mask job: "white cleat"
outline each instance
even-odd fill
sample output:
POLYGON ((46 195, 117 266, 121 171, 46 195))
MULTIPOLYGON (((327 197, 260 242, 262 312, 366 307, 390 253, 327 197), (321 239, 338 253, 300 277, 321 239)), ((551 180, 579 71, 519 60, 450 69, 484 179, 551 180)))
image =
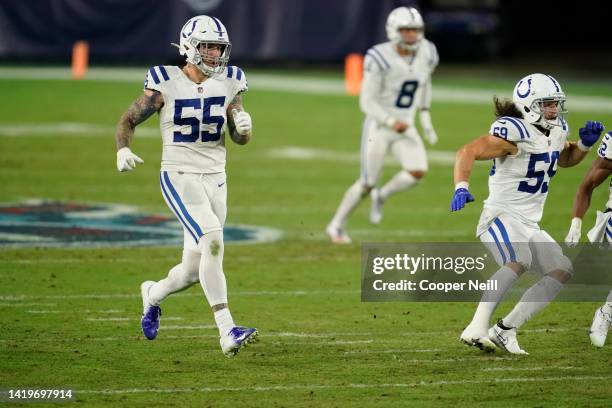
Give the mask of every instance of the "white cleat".
POLYGON ((511 328, 509 329, 500 327, 501 319, 497 324, 490 328, 488 333, 491 341, 500 348, 512 354, 523 355, 529 355, 526 351, 520 348, 517 338, 517 328, 511 328))
POLYGON ((243 348, 250 344, 258 342, 258 336, 259 334, 256 328, 250 328, 239 326, 233 328, 225 335, 220 338, 220 345, 223 352, 226 357, 230 358, 234 356, 243 348))
POLYGON ((473 346, 487 352, 491 352, 495 351, 496 347, 494 343, 490 339, 485 330, 478 330, 470 325, 467 326, 461 334, 460 339, 463 343, 469 346, 473 346))
POLYGON ((327 226, 326 231, 332 242, 338 244, 350 244, 352 241, 350 237, 348 236, 343 228, 335 226, 331 224, 327 226))
POLYGON ((603 307, 601 307, 596 310, 592 324, 589 334, 590 339, 592 344, 597 347, 602 347, 604 346, 608 331, 612 324, 612 315, 603 311, 603 307))
POLYGON ((383 202, 380 196, 380 190, 377 188, 373 188, 370 193, 371 201, 371 207, 369 217, 370 222, 373 224, 379 224, 382 219, 382 212, 383 202))

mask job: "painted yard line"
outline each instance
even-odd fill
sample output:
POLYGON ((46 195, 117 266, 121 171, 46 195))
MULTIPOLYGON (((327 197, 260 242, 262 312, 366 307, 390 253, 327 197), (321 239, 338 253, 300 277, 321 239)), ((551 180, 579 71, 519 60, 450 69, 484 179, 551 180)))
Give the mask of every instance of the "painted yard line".
POLYGON ((494 371, 535 371, 550 370, 554 369, 559 370, 577 370, 582 368, 570 366, 545 366, 541 367, 490 367, 482 368, 481 371, 485 371, 489 372, 494 371))
MULTIPOLYGON (((249 87, 254 90, 275 91, 302 93, 320 95, 346 95, 344 80, 340 78, 327 79, 302 76, 278 75, 251 73, 249 77, 249 87)), ((432 97, 434 101, 439 102, 466 104, 481 104, 492 105, 492 96, 509 96, 511 89, 493 89, 450 87, 436 85, 434 77, 432 97)), ((0 79, 13 79, 46 80, 52 79, 71 80, 71 73, 70 68, 8 67, 1 67, 0 72, 0 79)), ((89 69, 85 81, 142 82, 148 67, 138 68, 94 68, 89 69)), ((579 95, 572 95, 568 104, 571 111, 578 112, 596 112, 607 113, 612 112, 612 98, 599 96, 579 95)))
MULTIPOLYGON (((531 333, 554 332, 560 332, 577 331, 586 330, 587 328, 578 327, 576 328, 549 328, 527 329, 523 329, 519 330, 519 334, 522 333, 531 333)), ((443 334, 456 334, 461 332, 461 329, 458 328, 459 332, 455 331, 418 331, 401 333, 400 336, 425 336, 443 334)))
POLYGON ((371 383, 343 384, 305 384, 283 385, 260 386, 254 387, 214 387, 192 388, 147 388, 117 389, 82 390, 76 390, 75 395, 83 394, 112 395, 156 393, 208 393, 231 392, 257 392, 311 390, 316 389, 367 389, 390 388, 407 388, 472 385, 504 383, 526 383, 530 382, 534 383, 557 382, 588 381, 610 381, 612 377, 608 376, 560 376, 555 377, 545 377, 541 378, 527 377, 505 378, 495 378, 483 380, 472 380, 424 381, 409 383, 387 383, 375 384, 371 383))
MULTIPOLYGON (((126 317, 111 317, 109 318, 87 318, 84 320, 91 321, 140 321, 140 318, 126 317)), ((185 318, 183 317, 164 317, 163 319, 167 321, 170 320, 170 321, 174 321, 185 320, 185 318)))
POLYGON ((0 307, 26 307, 39 306, 52 307, 58 305, 55 303, 40 303, 34 302, 32 303, 0 303, 0 307))
MULTIPOLYGON (((278 159, 287 159, 309 161, 313 160, 318 161, 329 161, 345 163, 360 163, 360 156, 359 152, 345 152, 329 149, 294 146, 285 146, 269 149, 266 154, 268 158, 278 159)), ((428 150, 427 155, 429 162, 433 164, 448 165, 454 165, 456 152, 454 151, 428 150)), ((385 164, 389 165, 393 164, 397 164, 397 160, 387 154, 385 160, 385 164)))
MULTIPOLYGON (((69 294, 47 295, 4 294, 0 296, 0 301, 18 301, 34 299, 122 299, 140 298, 141 294, 124 294, 117 293, 113 294, 69 294)), ((317 295, 321 295, 356 294, 361 292, 358 290, 298 290, 296 291, 238 291, 232 292, 233 295, 252 296, 262 296, 275 295, 294 296, 317 295)), ((178 297, 202 297, 204 294, 196 293, 180 293, 171 295, 173 298, 178 297)))
POLYGON ((431 353, 444 351, 441 349, 389 349, 387 350, 369 350, 347 351, 343 354, 377 354, 398 353, 431 353))
POLYGON ((27 310, 26 313, 35 314, 52 314, 63 313, 62 311, 54 310, 27 310))
MULTIPOLYGON (((162 325, 164 324, 160 325, 159 330, 191 330, 212 329, 217 329, 217 325, 162 325)), ((162 315, 162 320, 167 320, 170 318, 164 318, 162 315)))

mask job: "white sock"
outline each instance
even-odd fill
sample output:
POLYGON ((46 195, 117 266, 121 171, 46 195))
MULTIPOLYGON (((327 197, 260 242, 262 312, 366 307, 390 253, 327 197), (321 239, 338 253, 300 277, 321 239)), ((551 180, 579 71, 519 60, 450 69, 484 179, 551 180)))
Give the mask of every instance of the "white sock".
POLYGON ((199 280, 198 272, 199 270, 200 254, 194 251, 184 250, 181 264, 176 265, 169 271, 168 276, 152 285, 149 290, 149 300, 153 305, 157 305, 171 294, 184 290, 191 286, 199 280))
POLYGON ((518 277, 516 273, 507 266, 503 266, 488 279, 497 282, 497 290, 487 290, 483 292, 480 303, 479 303, 470 325, 473 325, 477 327, 482 331, 486 333, 488 329, 491 318, 495 310, 505 294, 512 286, 518 277))
POLYGON ((233 319, 229 310, 229 308, 224 308, 215 312, 214 311, 214 316, 216 324, 218 328, 220 336, 226 335, 235 325, 233 319))
POLYGON ((503 320, 503 324, 508 327, 512 327, 519 328, 532 317, 540 311, 554 299, 564 285, 560 281, 548 276, 544 276, 541 280, 531 287, 526 291, 517 305, 513 309, 503 320))
POLYGON ((382 201, 386 201, 390 196, 398 192, 410 189, 412 187, 419 181, 405 170, 401 170, 392 177, 380 190, 380 197, 382 201))
POLYGON ((612 314, 612 291, 610 291, 606 300, 606 302, 602 307, 603 311, 608 314, 612 314))
POLYGON ((345 193, 341 202, 331 222, 332 225, 342 227, 345 223, 347 218, 350 214, 357 206, 364 197, 365 190, 362 186, 362 182, 359 180, 349 187, 349 188, 345 193))
POLYGON ((220 304, 228 302, 226 281, 222 266, 224 252, 223 235, 222 230, 210 232, 202 236, 198 244, 201 251, 201 256, 199 268, 199 280, 208 301, 211 307, 220 304))

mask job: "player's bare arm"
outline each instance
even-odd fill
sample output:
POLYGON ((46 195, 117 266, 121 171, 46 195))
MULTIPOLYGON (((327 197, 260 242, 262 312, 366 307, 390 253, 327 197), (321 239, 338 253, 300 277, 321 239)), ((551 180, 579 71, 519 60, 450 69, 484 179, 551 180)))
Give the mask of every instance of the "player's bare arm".
POLYGON ((135 100, 125 113, 121 117, 118 124, 115 137, 118 150, 125 147, 129 147, 133 138, 136 126, 143 122, 162 108, 164 101, 162 94, 157 91, 146 89, 143 94, 139 98, 135 100))
POLYGON ((231 139, 237 144, 241 145, 245 145, 250 141, 251 137, 251 131, 240 133, 237 127, 235 115, 239 115, 241 113, 246 114, 243 107, 242 102, 242 98, 241 93, 238 93, 230 103, 227 109, 228 127, 231 139))
POLYGON ((587 155, 589 151, 584 151, 578 148, 577 142, 566 142, 565 147, 560 154, 558 161, 558 166, 565 168, 574 166, 580 163, 587 155))
POLYGON ((518 147, 514 144, 503 139, 492 135, 485 135, 465 145, 457 152, 454 170, 454 180, 455 184, 468 181, 472 170, 474 161, 479 160, 489 160, 509 155, 515 155, 518 151, 518 147))
POLYGON ((577 217, 582 219, 589 207, 593 191, 609 177, 612 173, 612 161, 600 157, 596 158, 579 187, 573 204, 572 217, 577 217))

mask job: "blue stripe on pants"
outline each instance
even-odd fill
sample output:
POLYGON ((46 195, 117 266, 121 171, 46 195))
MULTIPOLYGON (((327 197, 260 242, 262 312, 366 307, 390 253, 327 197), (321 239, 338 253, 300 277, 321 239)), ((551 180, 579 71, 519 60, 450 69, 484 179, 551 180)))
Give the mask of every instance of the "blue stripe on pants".
POLYGON ((198 243, 198 239, 193 232, 189 227, 175 207, 167 192, 163 183, 162 176, 160 173, 160 185, 162 190, 162 194, 163 194, 175 215, 183 225, 193 238, 195 240, 196 244, 198 243))
POLYGON ((198 239, 204 235, 198 224, 195 221, 190 215, 181 200, 180 197, 172 185, 167 173, 168 172, 163 172, 164 179, 171 193, 179 207, 183 215, 187 221, 193 228, 195 232, 198 237, 198 239))
POLYGON ((499 250, 502 257, 503 263, 504 264, 506 263, 506 259, 507 259, 503 250, 495 233, 491 226, 488 230, 494 240, 498 249, 499 250))
POLYGON ((503 239, 509 251, 510 257, 511 262, 516 262, 516 255, 511 243, 507 232, 506 229, 503 224, 499 218, 495 218, 494 223, 496 224, 500 231, 503 239))

